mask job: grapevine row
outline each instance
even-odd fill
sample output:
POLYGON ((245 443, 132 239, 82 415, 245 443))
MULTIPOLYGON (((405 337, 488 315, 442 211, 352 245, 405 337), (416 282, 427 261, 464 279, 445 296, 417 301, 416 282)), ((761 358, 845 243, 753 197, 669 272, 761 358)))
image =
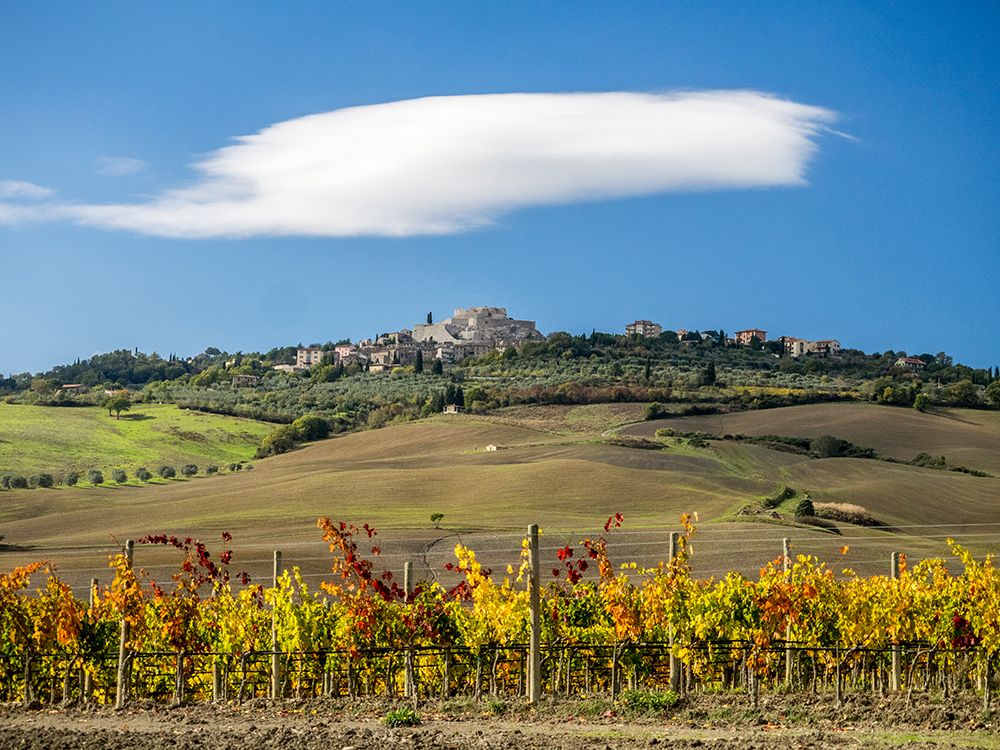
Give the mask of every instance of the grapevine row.
MULTIPOLYGON (((521 560, 499 575, 484 568, 473 550, 459 544, 449 568, 459 581, 449 589, 435 582, 398 581, 379 567, 376 529, 319 519, 319 527, 331 554, 330 578, 312 590, 296 568, 283 570, 268 587, 232 571, 233 553, 229 548, 216 555, 197 539, 150 535, 138 543, 174 547, 180 563, 169 581, 154 580, 131 564, 130 553, 112 556, 113 581, 83 600, 42 561, 0 574, 0 700, 86 700, 123 704, 129 698, 245 700, 256 696, 389 694, 439 698, 458 693, 528 695, 531 629, 531 544, 525 538, 521 560), (44 579, 32 592, 32 578, 44 579)), ((607 541, 624 520, 618 513, 606 522, 604 535, 558 550, 539 592, 540 681, 547 693, 616 693, 624 688, 747 689, 754 697, 762 687, 830 688, 875 690, 980 689, 988 705, 992 665, 1000 645, 1000 575, 992 555, 980 560, 949 539, 962 570, 951 571, 941 559, 924 560, 911 568, 900 558, 897 576, 861 577, 804 555, 767 561, 754 580, 732 572, 719 579, 695 579, 688 564, 694 527, 685 515, 671 558, 650 569, 610 561, 607 541)))

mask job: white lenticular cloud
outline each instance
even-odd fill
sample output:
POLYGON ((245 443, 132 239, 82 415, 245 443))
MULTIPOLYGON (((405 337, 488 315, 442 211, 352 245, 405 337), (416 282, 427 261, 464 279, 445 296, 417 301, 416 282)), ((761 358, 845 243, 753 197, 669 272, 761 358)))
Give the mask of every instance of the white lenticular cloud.
MULTIPOLYGON (((677 93, 505 94, 434 97, 342 109, 280 122, 214 152, 194 166, 199 176, 191 186, 170 190, 145 202, 104 205, 60 203, 23 219, 64 219, 87 225, 171 237, 241 237, 257 235, 394 236, 455 233, 486 225, 517 208, 670 192, 803 185, 806 165, 817 148, 816 138, 835 117, 831 111, 747 90, 677 93)), ((8 212, 7 222, 19 220, 8 212)))

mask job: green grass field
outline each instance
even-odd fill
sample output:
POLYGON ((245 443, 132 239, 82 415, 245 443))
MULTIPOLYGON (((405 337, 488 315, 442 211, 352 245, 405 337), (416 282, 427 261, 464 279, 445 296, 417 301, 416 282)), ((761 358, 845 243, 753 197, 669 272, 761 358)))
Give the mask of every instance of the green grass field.
POLYGON ((122 468, 128 471, 143 465, 153 472, 161 464, 176 466, 192 462, 202 468, 209 463, 220 465, 252 459, 256 444, 275 427, 266 423, 183 410, 171 405, 137 404, 119 420, 109 416, 106 410, 95 407, 61 408, 4 404, 0 405, 0 473, 17 473, 25 476, 40 472, 60 474, 72 469, 82 473, 93 468, 103 471, 107 480, 111 469, 122 468))
MULTIPOLYGON (((682 512, 697 512, 700 520, 693 561, 696 574, 720 575, 732 567, 751 574, 780 553, 782 537, 791 538, 794 552, 807 552, 864 574, 886 571, 890 551, 905 551, 912 559, 950 555, 944 539, 955 535, 977 553, 997 550, 1000 533, 1000 480, 862 459, 814 459, 747 444, 713 441, 703 448, 669 442, 661 451, 609 445, 602 436, 642 409, 600 406, 509 410, 483 418, 470 415, 443 416, 325 440, 255 464, 254 471, 140 487, 63 488, 0 493, 0 531, 9 547, 0 552, 0 569, 46 556, 78 584, 89 575, 103 576, 105 556, 122 540, 152 533, 175 533, 216 540, 223 530, 233 532, 238 565, 261 577, 269 570, 271 549, 282 549, 287 565, 298 565, 314 581, 328 569, 327 555, 314 524, 320 514, 382 529, 383 566, 400 571, 404 560, 413 560, 421 576, 438 576, 458 540, 477 548, 484 564, 500 569, 517 560, 526 524, 539 523, 544 531, 543 552, 554 560, 555 548, 599 533, 606 516, 622 511, 627 523, 610 541, 615 558, 652 566, 665 557, 666 537, 682 512), (817 501, 859 503, 894 530, 836 524, 833 530, 737 515, 737 509, 788 484, 817 501), (428 517, 437 512, 445 514, 441 529, 434 529, 428 517), (843 558, 837 550, 846 545, 851 549, 843 558)), ((818 430, 869 444, 898 418, 911 419, 911 411, 847 405, 800 407, 811 412, 795 416, 818 430), (845 433, 843 419, 855 420, 858 434, 845 433), (869 434, 860 423, 868 415, 877 422, 869 434)), ((926 449, 924 431, 893 432, 892 446, 909 456, 926 449)), ((155 572, 169 553, 143 548, 137 553, 142 564, 155 572)), ((941 417, 941 423, 964 431, 982 412, 941 417)), ((1000 435, 999 423, 986 419, 974 426, 988 442, 1000 435)), ((756 419, 774 415, 777 427, 762 431, 779 433, 787 428, 782 409, 752 413, 756 419)), ((974 457, 977 443, 965 455, 974 457)))

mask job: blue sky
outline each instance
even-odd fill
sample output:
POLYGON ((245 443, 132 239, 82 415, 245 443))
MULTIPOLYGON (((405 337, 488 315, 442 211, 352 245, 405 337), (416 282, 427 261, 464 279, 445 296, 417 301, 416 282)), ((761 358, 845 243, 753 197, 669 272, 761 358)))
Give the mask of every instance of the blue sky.
POLYGON ((456 306, 505 305, 513 316, 535 319, 543 331, 619 330, 632 318, 651 318, 670 328, 764 328, 776 335, 828 338, 869 351, 948 352, 977 367, 1000 364, 1000 195, 998 161, 1000 13, 996 4, 866 3, 504 3, 170 3, 5 3, 0 12, 0 186, 28 183, 53 191, 48 195, 7 197, 8 205, 139 205, 199 181, 193 167, 241 136, 315 113, 423 97, 505 93, 755 91, 836 113, 836 123, 809 136, 817 151, 801 165, 808 184, 637 191, 624 197, 605 191, 592 200, 543 201, 489 214, 486 226, 403 236, 249 232, 244 236, 185 236, 85 224, 60 216, 0 222, 0 292, 6 324, 0 330, 0 372, 35 370, 122 346, 191 355, 210 345, 233 351, 348 337, 357 338, 421 321, 429 309, 442 319, 456 306))

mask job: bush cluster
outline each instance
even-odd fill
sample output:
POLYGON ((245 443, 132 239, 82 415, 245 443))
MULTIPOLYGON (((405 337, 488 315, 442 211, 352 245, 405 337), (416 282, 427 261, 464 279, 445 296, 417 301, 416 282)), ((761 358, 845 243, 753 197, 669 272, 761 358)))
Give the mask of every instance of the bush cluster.
POLYGON ((330 433, 330 425, 324 418, 312 414, 308 414, 294 420, 291 424, 282 426, 263 438, 256 452, 258 458, 281 454, 289 451, 301 443, 326 438, 330 433))

